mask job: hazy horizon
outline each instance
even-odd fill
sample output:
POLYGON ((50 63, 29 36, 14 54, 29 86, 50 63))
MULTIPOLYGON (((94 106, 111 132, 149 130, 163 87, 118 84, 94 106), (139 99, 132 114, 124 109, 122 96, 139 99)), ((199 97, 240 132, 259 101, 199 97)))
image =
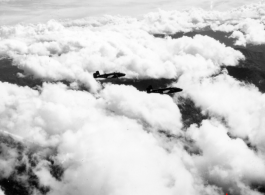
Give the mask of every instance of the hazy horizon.
POLYGON ((139 16, 162 9, 166 11, 171 10, 175 10, 180 11, 193 8, 201 8, 207 11, 211 10, 222 11, 227 11, 245 5, 260 2, 260 0, 254 0, 250 2, 246 0, 233 1, 217 0, 205 0, 201 1, 191 0, 184 1, 164 0, 159 1, 155 0, 137 1, 133 1, 125 0, 127 1, 115 0, 111 1, 101 0, 95 2, 82 0, 55 1, 47 0, 41 1, 19 0, 0 0, 0 25, 12 25, 20 23, 34 23, 45 22, 51 19, 74 19, 95 16, 101 16, 106 14, 111 15, 115 15, 139 17, 139 16))

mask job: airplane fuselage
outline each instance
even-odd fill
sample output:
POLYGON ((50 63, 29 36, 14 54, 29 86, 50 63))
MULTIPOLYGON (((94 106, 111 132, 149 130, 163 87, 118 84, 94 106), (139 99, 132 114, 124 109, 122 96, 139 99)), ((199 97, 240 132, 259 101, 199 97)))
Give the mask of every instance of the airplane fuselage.
POLYGON ((182 89, 173 87, 172 88, 158 89, 153 89, 148 92, 150 93, 154 93, 167 94, 174 93, 182 91, 182 89))
POLYGON ((94 78, 103 78, 108 79, 117 78, 125 76, 125 74, 121 73, 108 73, 110 74, 106 74, 98 75, 94 76, 94 78))

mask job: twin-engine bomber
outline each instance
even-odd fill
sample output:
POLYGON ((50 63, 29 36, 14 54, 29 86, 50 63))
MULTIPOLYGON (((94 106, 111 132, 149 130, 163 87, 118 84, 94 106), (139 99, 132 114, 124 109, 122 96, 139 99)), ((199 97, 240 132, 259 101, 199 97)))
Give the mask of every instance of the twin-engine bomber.
POLYGON ((124 77, 126 75, 124 73, 114 72, 115 73, 102 74, 100 75, 99 71, 97 71, 93 74, 94 78, 103 78, 107 79, 114 78, 124 77))
MULTIPOLYGON (((157 89, 153 89, 152 85, 150 85, 147 89, 146 87, 146 92, 149 93, 153 93, 166 94, 170 94, 179 92, 184 91, 180 88, 174 87, 163 88, 157 89)), ((124 77, 126 74, 118 72, 104 74, 100 74, 99 71, 97 71, 93 74, 94 78, 112 79, 117 78, 124 77)))
POLYGON ((182 89, 175 87, 164 88, 158 89, 153 89, 153 88, 151 85, 146 89, 147 93, 153 93, 168 94, 175 93, 183 91, 182 89))

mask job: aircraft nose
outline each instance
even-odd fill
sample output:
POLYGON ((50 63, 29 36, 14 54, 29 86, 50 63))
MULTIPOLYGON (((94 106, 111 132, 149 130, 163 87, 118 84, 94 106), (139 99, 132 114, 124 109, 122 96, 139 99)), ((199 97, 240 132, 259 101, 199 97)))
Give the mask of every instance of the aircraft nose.
POLYGON ((183 89, 179 88, 175 90, 177 91, 175 92, 179 92, 183 91, 183 89))

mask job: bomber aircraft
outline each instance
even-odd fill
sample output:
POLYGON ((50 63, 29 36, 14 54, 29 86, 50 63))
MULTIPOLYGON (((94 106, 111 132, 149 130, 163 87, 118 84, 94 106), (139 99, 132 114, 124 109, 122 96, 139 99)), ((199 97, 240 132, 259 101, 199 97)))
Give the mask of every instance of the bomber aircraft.
POLYGON ((183 90, 179 88, 173 87, 158 89, 153 89, 153 88, 151 85, 146 89, 147 93, 153 93, 168 94, 175 93, 183 91, 183 90))
POLYGON ((117 78, 125 76, 125 74, 124 73, 114 72, 115 73, 102 74, 100 75, 99 71, 97 71, 93 74, 94 78, 103 78, 108 79, 113 78, 117 78))

